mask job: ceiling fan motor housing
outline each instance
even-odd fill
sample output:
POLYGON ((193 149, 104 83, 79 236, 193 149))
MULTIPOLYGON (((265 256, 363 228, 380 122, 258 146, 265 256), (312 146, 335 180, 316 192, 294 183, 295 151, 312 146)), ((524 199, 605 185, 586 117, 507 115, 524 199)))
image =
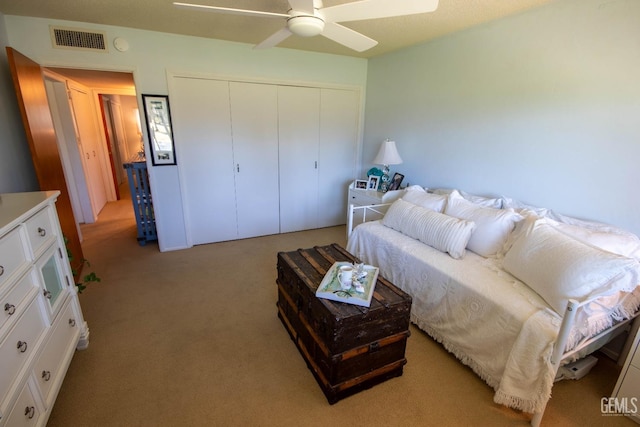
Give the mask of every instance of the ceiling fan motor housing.
POLYGON ((325 21, 319 16, 314 16, 306 14, 294 15, 287 20, 287 25, 290 31, 295 34, 302 37, 312 37, 321 34, 324 29, 325 21))

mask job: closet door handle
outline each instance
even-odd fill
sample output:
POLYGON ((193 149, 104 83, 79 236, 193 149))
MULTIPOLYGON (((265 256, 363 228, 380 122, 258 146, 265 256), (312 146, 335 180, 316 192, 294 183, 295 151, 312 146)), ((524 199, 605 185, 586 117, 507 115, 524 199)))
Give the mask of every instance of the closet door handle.
POLYGON ((237 171, 238 172, 240 172, 239 168, 239 164, 236 165, 237 171))

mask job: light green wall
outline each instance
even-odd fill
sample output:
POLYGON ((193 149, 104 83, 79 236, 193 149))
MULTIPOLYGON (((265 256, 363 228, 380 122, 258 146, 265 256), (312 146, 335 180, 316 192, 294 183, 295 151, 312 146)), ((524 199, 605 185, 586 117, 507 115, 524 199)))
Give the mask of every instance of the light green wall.
POLYGON ((11 76, 7 61, 5 46, 9 43, 2 13, 0 16, 0 45, 2 49, 0 53, 0 146, 2 150, 0 157, 0 193, 31 191, 39 189, 18 107, 11 76))
MULTIPOLYGON (((168 94, 167 73, 179 73, 226 76, 259 80, 358 87, 365 89, 368 62, 363 59, 276 48, 265 50, 253 50, 251 45, 117 27, 15 16, 5 16, 9 45, 44 66, 56 66, 133 72, 138 94, 168 94), (109 45, 109 53, 81 52, 74 50, 52 48, 49 25, 56 25, 87 30, 106 32, 109 45), (125 52, 118 52, 111 43, 117 36, 129 41, 130 49, 125 52)), ((187 247, 177 166, 172 166, 151 167, 150 174, 161 251, 187 247)))
POLYGON ((363 158, 363 170, 369 168, 381 141, 387 137, 395 139, 404 163, 393 168, 405 174, 410 183, 433 187, 455 187, 481 194, 502 194, 536 205, 549 207, 566 214, 612 223, 640 234, 640 202, 636 188, 640 178, 640 1, 559 0, 544 7, 445 37, 435 41, 372 59, 369 63, 363 158))

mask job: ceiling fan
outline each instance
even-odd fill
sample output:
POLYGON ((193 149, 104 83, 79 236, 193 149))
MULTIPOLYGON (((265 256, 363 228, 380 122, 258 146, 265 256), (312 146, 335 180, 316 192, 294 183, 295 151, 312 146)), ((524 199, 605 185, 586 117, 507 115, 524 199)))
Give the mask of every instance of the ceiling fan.
POLYGON ((361 52, 369 49, 377 45, 377 41, 337 23, 344 22, 410 15, 431 12, 437 9, 439 0, 362 0, 324 8, 321 0, 287 0, 291 7, 287 13, 278 13, 176 2, 172 3, 177 7, 196 10, 261 17, 286 19, 287 25, 254 47, 258 49, 269 48, 275 46, 293 34, 304 37, 309 37, 321 35, 354 50, 361 52))

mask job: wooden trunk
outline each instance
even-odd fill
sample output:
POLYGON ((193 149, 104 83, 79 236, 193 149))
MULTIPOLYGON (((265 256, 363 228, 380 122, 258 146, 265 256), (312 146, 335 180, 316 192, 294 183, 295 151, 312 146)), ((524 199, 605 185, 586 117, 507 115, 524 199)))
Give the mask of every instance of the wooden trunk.
POLYGON ((359 261, 336 243, 332 245, 279 253, 277 267, 278 303, 278 315, 323 391, 328 400, 332 404, 343 398, 393 377, 400 376, 406 363, 405 353, 406 341, 410 334, 409 330, 411 297, 380 276, 369 308, 317 298, 314 293, 328 270, 335 261, 359 261))

